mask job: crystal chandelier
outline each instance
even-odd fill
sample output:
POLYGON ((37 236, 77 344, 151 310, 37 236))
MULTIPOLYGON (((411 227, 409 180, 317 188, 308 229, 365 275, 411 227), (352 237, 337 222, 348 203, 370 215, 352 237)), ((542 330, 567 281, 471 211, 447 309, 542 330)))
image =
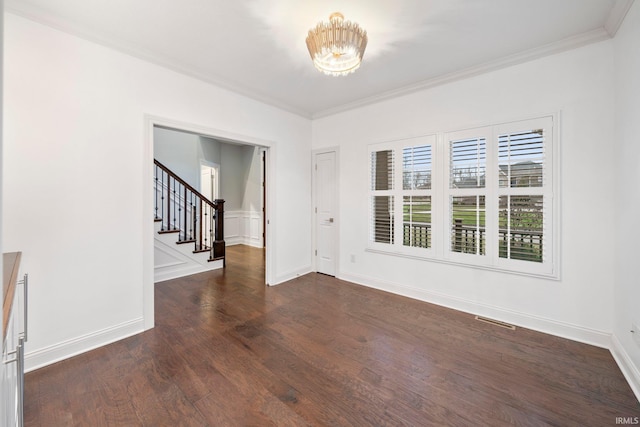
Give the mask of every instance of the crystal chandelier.
POLYGON ((329 22, 321 22, 314 28, 309 31, 306 43, 315 67, 324 74, 336 76, 351 74, 359 67, 368 41, 367 34, 358 24, 348 21, 344 21, 344 16, 337 12, 330 15, 329 22))

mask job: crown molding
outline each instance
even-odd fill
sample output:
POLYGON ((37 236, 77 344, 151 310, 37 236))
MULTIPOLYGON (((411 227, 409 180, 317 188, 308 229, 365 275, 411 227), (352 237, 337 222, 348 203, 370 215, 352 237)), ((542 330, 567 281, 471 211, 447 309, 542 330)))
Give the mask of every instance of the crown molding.
POLYGON ((615 36, 623 21, 634 2, 634 0, 616 0, 608 17, 605 23, 604 27, 605 29, 611 37, 615 36))
POLYGON ((41 24, 115 50, 128 55, 213 85, 236 94, 307 119, 317 119, 414 93, 431 88, 519 64, 579 47, 612 38, 620 27, 634 0, 616 0, 603 27, 539 47, 524 51, 482 64, 432 78, 420 82, 384 92, 317 112, 306 111, 268 96, 242 85, 234 83, 212 74, 177 64, 169 58, 158 55, 120 39, 101 35, 75 24, 49 16, 42 10, 27 3, 16 0, 5 0, 5 11, 41 24))
POLYGON ((523 63, 597 42, 610 39, 611 35, 602 27, 597 29, 529 50, 524 51, 476 66, 445 74, 397 89, 392 90, 333 108, 324 110, 313 114, 311 119, 316 119, 377 103, 383 101, 411 94, 431 88, 461 80, 523 63))
POLYGON ((28 4, 15 0, 7 0, 5 4, 5 11, 37 23, 117 51, 127 55, 162 67, 213 85, 222 89, 299 116, 311 120, 311 114, 307 111, 295 107, 272 98, 241 85, 230 82, 217 76, 177 64, 169 58, 155 54, 116 37, 104 36, 75 24, 49 16, 40 9, 28 4))

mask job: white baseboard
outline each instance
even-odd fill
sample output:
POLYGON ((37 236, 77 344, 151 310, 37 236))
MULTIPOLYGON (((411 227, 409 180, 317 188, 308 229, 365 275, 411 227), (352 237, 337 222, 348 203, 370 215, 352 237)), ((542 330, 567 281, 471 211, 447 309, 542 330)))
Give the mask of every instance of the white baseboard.
POLYGON ((257 248, 263 248, 262 242, 260 239, 259 241, 248 237, 235 236, 230 238, 229 239, 225 238, 225 246, 244 245, 249 246, 257 248))
POLYGON ((287 281, 294 279, 298 277, 313 272, 310 265, 299 269, 290 271, 276 277, 273 283, 268 284, 272 286, 278 285, 287 281))
POLYGON ((616 336, 612 334, 610 349, 611 353, 626 379, 639 402, 640 402, 640 371, 634 363, 616 336))
POLYGON ((140 318, 129 321, 82 336, 30 352, 25 353, 25 372, 31 371, 97 348, 128 337, 144 331, 144 322, 143 318, 140 318))
POLYGON ((580 326, 522 313, 458 297, 447 295, 439 292, 429 291, 395 283, 383 281, 368 277, 348 274, 341 274, 339 278, 365 286, 431 303, 476 315, 488 317, 529 329, 608 349, 610 348, 611 333, 582 327, 580 326))

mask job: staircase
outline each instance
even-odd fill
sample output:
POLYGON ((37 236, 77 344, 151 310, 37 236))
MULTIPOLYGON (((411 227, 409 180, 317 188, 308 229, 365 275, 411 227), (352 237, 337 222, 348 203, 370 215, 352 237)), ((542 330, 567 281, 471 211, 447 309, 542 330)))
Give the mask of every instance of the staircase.
POLYGON ((155 225, 154 242, 154 278, 157 282, 224 267, 225 263, 224 219, 224 200, 218 199, 212 202, 157 160, 154 160, 154 221, 155 225))

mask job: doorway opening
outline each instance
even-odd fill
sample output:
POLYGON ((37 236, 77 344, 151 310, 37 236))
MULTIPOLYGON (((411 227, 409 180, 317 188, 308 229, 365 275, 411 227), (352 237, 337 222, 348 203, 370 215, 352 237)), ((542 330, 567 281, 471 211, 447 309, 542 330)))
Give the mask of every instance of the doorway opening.
MULTIPOLYGON (((227 247, 247 245, 260 249, 264 255, 264 284, 269 285, 272 281, 272 256, 274 232, 268 232, 270 212, 274 205, 271 201, 274 197, 267 183, 272 177, 273 168, 269 166, 275 147, 275 143, 258 139, 148 116, 146 122, 145 170, 153 169, 155 159, 164 164, 205 197, 212 201, 219 199, 225 200, 224 208, 224 238, 227 247)), ((145 173, 145 212, 149 213, 149 225, 145 221, 144 257, 145 261, 143 302, 145 330, 154 327, 155 245, 155 231, 152 225, 154 183, 153 173, 145 173)), ((239 256, 243 251, 226 251, 227 256, 239 256)))

